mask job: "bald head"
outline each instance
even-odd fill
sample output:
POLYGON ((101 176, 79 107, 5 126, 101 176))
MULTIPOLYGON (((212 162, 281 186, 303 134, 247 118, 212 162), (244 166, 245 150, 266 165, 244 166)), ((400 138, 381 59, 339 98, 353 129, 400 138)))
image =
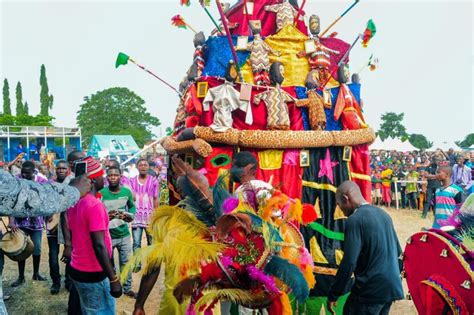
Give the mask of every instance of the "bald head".
POLYGON ((345 181, 339 186, 336 192, 336 202, 342 210, 345 215, 348 216, 352 214, 354 210, 362 204, 366 202, 361 193, 359 186, 355 183, 351 181, 345 181))

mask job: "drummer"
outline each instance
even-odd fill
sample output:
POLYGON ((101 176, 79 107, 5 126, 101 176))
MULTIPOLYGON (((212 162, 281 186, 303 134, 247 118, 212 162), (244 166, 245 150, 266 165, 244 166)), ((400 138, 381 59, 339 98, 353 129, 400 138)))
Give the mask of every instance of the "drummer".
MULTIPOLYGON (((41 184, 31 181, 15 177, 0 168, 0 215, 5 216, 14 216, 31 217, 35 216, 48 215, 59 212, 64 211, 78 201, 80 197, 88 193, 91 188, 91 182, 86 177, 82 177, 75 179, 68 185, 63 185, 55 183, 49 183, 41 184)), ((0 276, 0 314, 8 314, 3 301, 2 278, 0 276)))
MULTIPOLYGON (((30 237, 34 244, 33 259, 33 275, 32 279, 38 281, 46 281, 47 279, 39 273, 40 260, 41 256, 41 246, 42 232, 44 225, 44 221, 43 217, 29 217, 23 218, 10 216, 9 219, 9 226, 13 232, 20 230, 30 237)), ((43 178, 35 175, 35 165, 30 161, 26 161, 22 164, 20 177, 24 179, 41 183, 48 182, 43 178)), ((11 284, 12 287, 16 287, 25 283, 25 279, 24 274, 26 261, 19 261, 18 264, 19 274, 17 280, 11 284)))

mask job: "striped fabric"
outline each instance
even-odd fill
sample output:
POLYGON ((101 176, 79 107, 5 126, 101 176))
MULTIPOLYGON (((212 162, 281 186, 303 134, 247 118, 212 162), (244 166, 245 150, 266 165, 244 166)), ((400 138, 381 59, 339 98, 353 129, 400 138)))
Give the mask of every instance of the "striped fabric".
POLYGON ((455 209, 457 204, 461 202, 461 199, 463 190, 459 186, 452 184, 445 188, 442 187, 436 190, 436 196, 435 203, 436 201, 435 210, 435 219, 433 224, 433 228, 441 228, 437 220, 446 220, 451 216, 455 209))

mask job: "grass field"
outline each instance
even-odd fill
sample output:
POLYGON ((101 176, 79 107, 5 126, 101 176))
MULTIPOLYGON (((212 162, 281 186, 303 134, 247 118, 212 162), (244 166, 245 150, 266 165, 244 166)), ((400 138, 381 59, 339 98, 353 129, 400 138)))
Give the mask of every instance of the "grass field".
MULTIPOLYGON (((3 275, 4 294, 11 296, 6 305, 9 312, 12 315, 42 314, 47 315, 66 314, 67 307, 68 293, 63 287, 58 295, 51 295, 49 291, 51 283, 50 281, 44 282, 32 281, 32 259, 28 258, 25 273, 26 283, 18 288, 13 288, 9 286, 16 278, 18 274, 17 263, 5 257, 5 265, 3 275)), ((431 215, 426 219, 422 219, 418 211, 388 209, 388 213, 392 216, 401 245, 405 247, 405 241, 409 236, 423 227, 430 227, 433 219, 431 215)), ((153 290, 147 302, 145 309, 147 314, 157 314, 161 293, 163 286, 163 279, 160 277, 159 281, 153 290)), ((416 310, 412 302, 408 300, 403 300, 395 303, 392 307, 390 314, 397 315, 404 315, 417 314, 416 310)), ((128 297, 122 297, 118 299, 117 310, 117 314, 131 314, 133 310, 134 300, 128 297)), ((43 275, 49 278, 48 255, 48 248, 45 234, 43 240, 42 258, 40 270, 43 275)), ((141 273, 133 274, 133 288, 137 292, 141 273)), ((65 268, 61 265, 61 274, 65 268)), ((405 292, 407 294, 406 284, 404 282, 405 292)))

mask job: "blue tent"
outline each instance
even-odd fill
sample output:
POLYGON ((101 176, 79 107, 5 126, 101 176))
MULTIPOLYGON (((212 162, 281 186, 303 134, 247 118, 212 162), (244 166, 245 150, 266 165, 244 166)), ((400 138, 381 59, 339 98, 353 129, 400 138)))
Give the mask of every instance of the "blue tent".
POLYGON ((131 135, 93 135, 89 147, 88 154, 96 157, 101 156, 127 156, 132 155, 138 152, 139 148, 135 141, 131 135))

